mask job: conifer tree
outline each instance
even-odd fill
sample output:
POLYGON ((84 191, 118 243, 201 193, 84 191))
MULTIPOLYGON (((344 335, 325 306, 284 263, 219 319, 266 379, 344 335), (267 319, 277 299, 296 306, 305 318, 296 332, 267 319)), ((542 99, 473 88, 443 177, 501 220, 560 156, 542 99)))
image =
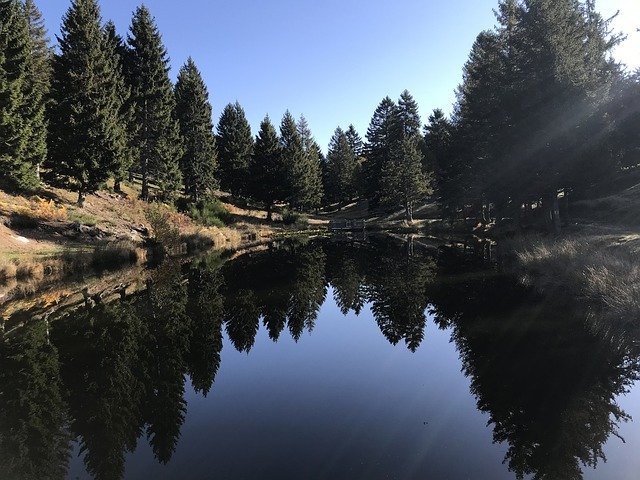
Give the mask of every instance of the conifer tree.
POLYGON ((303 114, 297 123, 297 127, 303 146, 305 163, 303 164, 305 175, 304 187, 304 191, 301 196, 303 199, 301 206, 307 209, 316 209, 320 207, 324 193, 323 188, 322 175, 321 150, 314 139, 307 121, 303 114))
POLYGON ((405 90, 402 94, 390 120, 391 127, 390 151, 388 160, 383 164, 381 174, 381 199, 390 204, 401 203, 404 209, 407 222, 412 222, 414 204, 424 196, 432 193, 430 176, 425 173, 423 165, 422 150, 423 139, 420 130, 421 123, 417 104, 409 92, 405 90))
POLYGON ((220 185, 223 190, 239 196, 247 195, 250 183, 249 178, 249 166, 254 148, 251 128, 244 111, 239 102, 225 106, 217 127, 217 137, 220 185))
POLYGON ((286 198, 287 202, 294 208, 301 208, 305 202, 307 174, 304 146, 301 138, 294 118, 288 110, 284 114, 280 127, 280 140, 282 148, 283 161, 285 173, 284 179, 287 193, 286 198))
POLYGON ((207 191, 216 187, 216 182, 214 174, 217 166, 217 154, 212 119, 212 109, 207 88, 193 59, 189 58, 179 73, 175 91, 177 105, 176 110, 184 145, 184 152, 181 163, 182 173, 186 192, 193 202, 198 202, 207 191))
POLYGON ((608 120, 602 117, 600 105, 608 100, 612 82, 618 69, 607 56, 621 38, 608 32, 608 23, 598 15, 592 1, 580 2, 572 0, 504 0, 499 4, 497 29, 479 34, 466 67, 463 83, 459 90, 455 116, 455 148, 467 166, 464 182, 473 200, 483 197, 495 205, 498 218, 506 207, 515 209, 507 215, 517 219, 521 205, 541 202, 549 225, 555 229, 559 228, 558 190, 585 188, 580 184, 589 178, 585 171, 607 177, 603 168, 608 161, 594 162, 594 157, 607 158, 593 149, 593 139, 600 136, 608 120))
POLYGON ((54 101, 50 127, 51 164, 56 173, 66 178, 78 193, 78 204, 83 205, 86 194, 94 192, 107 180, 114 169, 126 139, 125 130, 126 126, 121 111, 122 103, 120 86, 122 82, 121 73, 101 25, 100 11, 96 0, 74 0, 63 19, 59 41, 59 52, 55 57, 52 89, 54 101))
POLYGON ((351 123, 345 133, 349 144, 355 156, 359 159, 363 156, 364 152, 364 144, 362 139, 356 130, 352 123, 351 123))
POLYGON ((408 138, 417 137, 421 137, 421 122, 419 114, 417 102, 406 89, 401 95, 394 113, 391 118, 392 132, 392 143, 398 141, 408 138))
POLYGON ((31 51, 28 24, 19 0, 9 0, 0 3, 0 136, 0 168, 3 182, 7 187, 26 190, 35 188, 38 182, 36 170, 33 163, 35 159, 30 141, 32 136, 31 129, 34 124, 34 116, 30 105, 32 89, 30 87, 29 76, 31 51))
POLYGON ((38 181, 40 176, 40 167, 45 161, 47 157, 47 137, 48 125, 46 115, 46 110, 51 81, 53 53, 49 45, 49 40, 41 12, 32 0, 26 0, 24 7, 24 13, 27 19, 29 31, 30 49, 28 57, 26 89, 27 104, 25 114, 29 120, 30 126, 29 130, 28 151, 24 159, 34 165, 38 181))
POLYGON ((355 191, 355 183, 357 167, 358 163, 354 149, 350 144, 348 136, 342 129, 338 127, 331 139, 328 150, 327 159, 327 187, 329 198, 334 201, 337 201, 340 207, 353 198, 355 191))
POLYGON ((125 123, 125 133, 126 137, 123 142, 119 145, 120 150, 116 158, 116 164, 114 168, 114 189, 117 193, 121 191, 121 183, 130 171, 134 162, 135 162, 138 154, 136 146, 136 135, 138 127, 135 121, 135 106, 132 91, 132 87, 129 81, 129 77, 126 72, 128 64, 130 63, 130 52, 125 43, 123 38, 117 33, 115 25, 111 20, 105 26, 106 41, 116 62, 117 68, 120 73, 117 78, 118 82, 117 89, 119 97, 121 101, 121 114, 125 123))
POLYGON ((428 123, 425 127, 425 150, 424 154, 425 164, 425 171, 433 171, 436 189, 440 199, 440 206, 443 216, 451 218, 458 204, 457 200, 461 195, 457 190, 461 174, 456 156, 452 154, 452 141, 453 127, 441 109, 435 109, 428 119, 428 123))
POLYGON ((169 59, 154 19, 147 7, 143 5, 137 8, 133 16, 128 41, 131 51, 129 74, 133 87, 133 97, 135 101, 135 121, 139 127, 136 137, 139 155, 140 172, 142 176, 142 188, 141 197, 145 200, 149 200, 149 185, 151 175, 159 184, 162 196, 170 199, 179 187, 181 182, 179 163, 182 153, 182 147, 178 124, 175 114, 175 96, 169 76, 169 59))
POLYGON ((251 191, 251 198, 263 203, 267 211, 267 220, 271 222, 273 206, 276 202, 286 200, 286 190, 283 181, 285 175, 281 145, 276 130, 268 116, 261 122, 259 133, 256 138, 254 151, 250 167, 250 176, 252 184, 251 191))
POLYGON ((382 200, 391 204, 399 203, 404 207, 406 222, 412 222, 415 202, 432 193, 430 178, 423 170, 422 159, 418 137, 414 136, 405 138, 394 146, 389 160, 383 167, 381 182, 382 186, 382 200))
POLYGON ((395 102, 386 96, 380 103, 375 111, 367 131, 366 159, 363 165, 363 170, 361 192, 370 200, 374 203, 378 202, 380 198, 381 186, 380 180, 384 163, 390 158, 392 137, 392 121, 396 106, 395 102))

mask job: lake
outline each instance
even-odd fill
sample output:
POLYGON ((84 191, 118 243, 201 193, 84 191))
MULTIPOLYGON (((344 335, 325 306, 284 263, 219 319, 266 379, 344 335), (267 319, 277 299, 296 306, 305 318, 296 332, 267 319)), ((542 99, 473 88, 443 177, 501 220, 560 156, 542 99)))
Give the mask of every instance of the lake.
POLYGON ((640 410, 640 343, 629 326, 638 319, 614 319, 580 299, 568 298, 561 292, 537 293, 523 286, 496 253, 496 245, 479 241, 439 243, 416 239, 374 236, 356 239, 344 237, 286 241, 236 254, 212 253, 189 262, 170 260, 143 273, 134 288, 125 284, 104 297, 93 296, 80 306, 52 311, 12 312, 0 345, 0 479, 346 479, 550 479, 637 480, 640 476, 640 410))

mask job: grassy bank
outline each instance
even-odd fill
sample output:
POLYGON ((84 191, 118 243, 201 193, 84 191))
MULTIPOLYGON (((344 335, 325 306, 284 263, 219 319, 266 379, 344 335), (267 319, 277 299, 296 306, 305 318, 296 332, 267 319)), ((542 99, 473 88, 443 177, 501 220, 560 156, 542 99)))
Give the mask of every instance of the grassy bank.
POLYGON ((530 238, 513 241, 508 247, 515 257, 514 271, 520 276, 521 282, 547 295, 571 296, 592 307, 592 319, 595 327, 608 333, 621 332, 626 337, 640 338, 640 325, 637 321, 640 309, 640 235, 627 230, 615 233, 606 228, 593 226, 560 238, 530 238))
MULTIPOLYGON (((283 218, 267 223, 266 212, 216 201, 215 208, 205 207, 203 216, 191 208, 181 213, 173 206, 146 203, 139 199, 139 184, 123 184, 123 191, 118 193, 105 189, 87 197, 84 207, 80 208, 75 204, 76 193, 45 185, 37 195, 29 197, 13 195, 0 191, 0 282, 35 282, 60 278, 68 275, 115 268, 143 262, 157 251, 157 235, 152 224, 153 212, 161 212, 164 223, 171 226, 174 239, 161 239, 160 243, 170 243, 168 253, 179 255, 205 249, 234 249, 267 241, 277 235, 286 235, 312 228, 321 230, 323 221, 301 217, 292 222, 285 222, 283 218)), ((160 232, 159 237, 168 233, 160 232)))

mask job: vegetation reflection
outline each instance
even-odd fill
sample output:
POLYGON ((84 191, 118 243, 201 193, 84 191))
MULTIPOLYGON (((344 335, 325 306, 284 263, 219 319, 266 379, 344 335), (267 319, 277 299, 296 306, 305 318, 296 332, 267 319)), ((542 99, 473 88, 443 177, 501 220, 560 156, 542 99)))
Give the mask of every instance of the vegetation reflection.
POLYGON ((125 288, 115 302, 95 296, 55 321, 35 320, 1 334, 0 352, 0 469, 13 479, 65 478, 74 439, 78 441, 87 471, 96 479, 124 478, 127 453, 134 452, 145 435, 158 462, 169 463, 178 445, 186 414, 186 377, 196 392, 205 396, 212 390, 220 365, 225 331, 231 345, 240 352, 250 352, 262 327, 275 343, 286 333, 296 341, 313 330, 329 291, 341 313, 370 314, 389 343, 416 351, 423 342, 428 314, 438 327, 450 330, 479 409, 489 415, 495 442, 508 444, 505 462, 517 478, 581 480, 584 466, 595 466, 604 458, 603 445, 629 417, 615 402, 640 376, 639 332, 627 318, 611 318, 608 312, 547 295, 543 299, 503 273, 494 260, 494 246, 484 241, 434 247, 411 238, 361 240, 335 238, 324 241, 288 241, 230 259, 215 254, 184 266, 171 260, 151 271, 142 291, 128 294, 125 288))

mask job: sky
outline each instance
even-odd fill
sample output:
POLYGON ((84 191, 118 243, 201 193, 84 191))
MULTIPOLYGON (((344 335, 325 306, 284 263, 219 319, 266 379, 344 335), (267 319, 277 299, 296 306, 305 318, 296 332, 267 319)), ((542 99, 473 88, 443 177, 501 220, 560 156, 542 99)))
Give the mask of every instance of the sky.
MULTIPOLYGON (((181 66, 191 55, 199 67, 208 86, 216 124, 224 105, 238 100, 244 108, 255 135, 262 119, 268 113, 276 126, 287 108, 297 117, 304 113, 318 142, 325 151, 335 129, 353 124, 363 137, 376 106, 386 95, 396 100, 405 88, 417 99, 424 122, 435 107, 450 112, 455 99, 455 89, 461 81, 462 69, 477 33, 495 26, 494 10, 499 0, 180 0, 145 0, 146 4, 154 15, 171 59, 173 80, 181 66)), ((640 66, 640 0, 597 0, 597 7, 606 18, 620 11, 612 27, 628 35, 628 39, 615 53, 616 58, 634 69, 640 66)), ((141 0, 101 0, 103 20, 113 20, 121 34, 127 35, 132 13, 141 0)), ((64 12, 69 8, 70 0, 37 0, 54 43, 64 12)))

